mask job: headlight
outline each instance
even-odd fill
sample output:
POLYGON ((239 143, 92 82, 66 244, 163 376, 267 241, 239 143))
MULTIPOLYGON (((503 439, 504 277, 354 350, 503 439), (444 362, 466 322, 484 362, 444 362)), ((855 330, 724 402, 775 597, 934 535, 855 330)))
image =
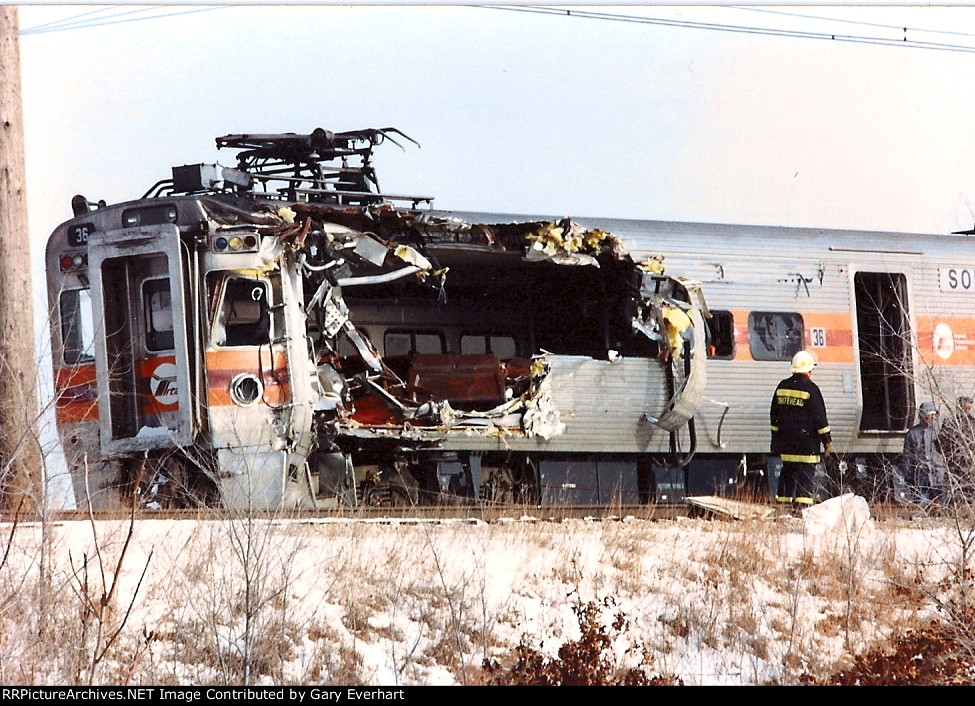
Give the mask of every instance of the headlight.
POLYGON ((262 397, 263 393, 263 385, 259 379, 254 375, 250 373, 241 373, 234 377, 230 384, 230 395, 232 400, 237 404, 241 406, 248 406, 254 403, 262 397))

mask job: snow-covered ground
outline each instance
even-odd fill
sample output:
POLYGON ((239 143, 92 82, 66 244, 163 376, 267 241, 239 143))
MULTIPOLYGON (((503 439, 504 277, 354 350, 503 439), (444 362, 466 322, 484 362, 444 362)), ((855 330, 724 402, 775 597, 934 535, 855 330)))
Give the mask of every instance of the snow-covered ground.
POLYGON ((905 522, 838 522, 793 518, 740 521, 688 520, 655 522, 638 520, 543 522, 524 517, 491 524, 473 521, 213 520, 137 521, 127 547, 128 522, 2 525, 5 560, 0 576, 0 683, 193 684, 209 683, 394 685, 483 683, 485 658, 508 667, 520 642, 554 658, 560 646, 580 636, 576 608, 593 604, 613 644, 609 657, 621 668, 641 666, 649 674, 674 674, 688 684, 795 683, 803 673, 822 676, 848 664, 851 656, 927 621, 951 595, 961 545, 975 526, 928 519, 905 522))

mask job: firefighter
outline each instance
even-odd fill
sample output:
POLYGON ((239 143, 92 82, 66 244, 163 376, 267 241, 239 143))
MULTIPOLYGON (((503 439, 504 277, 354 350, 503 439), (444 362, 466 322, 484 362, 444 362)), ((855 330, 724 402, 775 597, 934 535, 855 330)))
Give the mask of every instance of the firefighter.
POLYGON ((809 377, 816 364, 816 359, 812 353, 804 350, 795 354, 791 362, 793 375, 779 383, 773 396, 770 410, 771 432, 771 452, 780 456, 783 463, 775 501, 782 503, 789 503, 795 506, 812 505, 817 495, 815 481, 816 465, 821 461, 820 450, 822 446, 828 456, 833 450, 826 408, 820 389, 809 377))

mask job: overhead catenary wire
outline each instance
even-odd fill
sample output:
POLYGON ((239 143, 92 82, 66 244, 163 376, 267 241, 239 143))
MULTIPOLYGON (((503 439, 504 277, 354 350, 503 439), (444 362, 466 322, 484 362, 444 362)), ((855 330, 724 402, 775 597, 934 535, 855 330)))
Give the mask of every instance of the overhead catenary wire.
MULTIPOLYGON (((568 18, 663 26, 679 28, 801 39, 821 40, 847 43, 967 53, 975 53, 975 45, 953 44, 912 40, 907 40, 906 31, 911 31, 910 27, 886 26, 892 29, 905 30, 905 34, 900 39, 865 35, 843 34, 837 33, 728 24, 611 13, 572 8, 513 6, 478 6, 486 9, 559 16, 568 18)), ((926 32, 938 32, 935 30, 922 30, 926 32)))
POLYGON ((167 18, 183 15, 224 9, 228 6, 213 6, 185 8, 177 8, 170 6, 152 6, 118 12, 119 6, 112 6, 86 12, 70 17, 52 21, 21 30, 21 36, 62 31, 85 29, 104 26, 167 18), (113 13, 105 16, 106 11, 113 13), (145 14, 153 12, 158 14, 145 14))
MULTIPOLYGON (((975 38, 975 34, 948 30, 938 30, 813 15, 763 7, 727 6, 727 9, 771 14, 798 19, 847 24, 903 32, 903 37, 897 38, 753 26, 620 14, 572 7, 568 8, 525 6, 485 6, 478 8, 560 16, 570 18, 642 24, 713 31, 884 46, 968 53, 975 53, 975 46, 908 39, 907 34, 938 34, 975 38)), ((122 6, 109 6, 84 12, 74 16, 23 29, 20 35, 27 35, 87 28, 158 19, 228 8, 233 6, 176 7, 163 5, 142 7, 119 12, 122 6)))
POLYGON ((940 34, 955 36, 975 37, 975 33, 963 32, 948 30, 937 30, 901 25, 895 25, 838 18, 834 17, 826 17, 786 11, 765 7, 730 6, 736 10, 770 14, 796 18, 873 27, 915 33, 940 34))

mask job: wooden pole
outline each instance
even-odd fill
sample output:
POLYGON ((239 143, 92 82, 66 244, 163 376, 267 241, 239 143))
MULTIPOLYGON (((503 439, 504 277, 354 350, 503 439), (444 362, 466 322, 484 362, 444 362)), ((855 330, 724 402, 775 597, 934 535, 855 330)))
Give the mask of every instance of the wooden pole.
POLYGON ((37 362, 35 350, 30 251, 25 185, 24 139, 21 96, 18 13, 16 6, 0 5, 0 475, 0 512, 36 511, 43 503, 41 457, 37 434, 39 411, 37 396, 37 362))

